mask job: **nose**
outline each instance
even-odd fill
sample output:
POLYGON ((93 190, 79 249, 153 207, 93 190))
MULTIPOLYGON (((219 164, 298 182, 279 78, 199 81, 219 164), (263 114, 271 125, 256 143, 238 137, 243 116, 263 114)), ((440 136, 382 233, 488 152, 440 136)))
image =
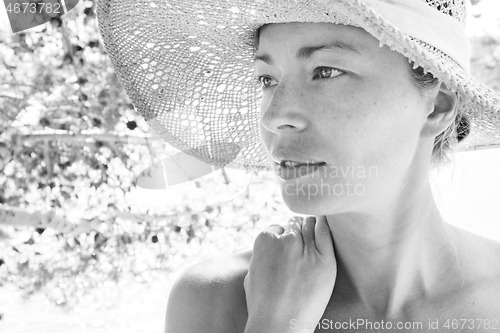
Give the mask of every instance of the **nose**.
POLYGON ((264 96, 261 107, 261 125, 269 131, 277 133, 285 131, 301 131, 307 126, 306 109, 307 102, 306 97, 306 91, 298 84, 291 81, 282 80, 274 89, 272 94, 268 97, 264 96))

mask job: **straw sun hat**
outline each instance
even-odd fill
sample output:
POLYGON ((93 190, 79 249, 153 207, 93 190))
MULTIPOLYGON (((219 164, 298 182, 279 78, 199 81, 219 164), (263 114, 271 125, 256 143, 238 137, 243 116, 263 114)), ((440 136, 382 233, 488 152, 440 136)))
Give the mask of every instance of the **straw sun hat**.
POLYGON ((470 135, 456 146, 458 150, 469 150, 479 147, 500 145, 500 95, 474 79, 470 74, 470 49, 464 25, 466 5, 463 0, 212 0, 98 0, 99 28, 108 54, 125 89, 136 108, 155 132, 171 145, 205 162, 220 166, 271 170, 271 162, 260 139, 258 127, 261 89, 253 71, 254 48, 253 39, 255 31, 263 24, 289 22, 328 22, 361 27, 380 41, 380 45, 387 45, 431 73, 459 95, 459 112, 464 112, 471 122, 470 135))

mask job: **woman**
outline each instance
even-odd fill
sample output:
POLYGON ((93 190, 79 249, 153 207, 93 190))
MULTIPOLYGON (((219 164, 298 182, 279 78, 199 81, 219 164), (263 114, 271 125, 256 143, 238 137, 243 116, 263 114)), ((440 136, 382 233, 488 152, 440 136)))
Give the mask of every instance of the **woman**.
POLYGON ((163 137, 183 150, 209 141, 211 150, 198 149, 197 157, 218 165, 264 166, 255 142, 255 128, 277 176, 285 203, 293 212, 312 215, 303 221, 292 220, 287 226, 272 225, 256 238, 253 250, 224 258, 202 262, 188 269, 172 286, 167 309, 166 332, 244 332, 459 331, 500 332, 500 277, 500 244, 454 227, 443 220, 430 190, 428 170, 446 159, 448 146, 464 139, 472 128, 469 146, 499 143, 498 133, 491 133, 486 129, 498 126, 499 95, 468 77, 468 54, 462 24, 465 7, 460 1, 386 0, 293 2, 190 3, 190 10, 175 1, 128 4, 100 1, 100 25, 109 54, 137 108, 163 137), (261 91, 252 95, 252 84, 248 82, 248 63, 252 63, 261 91), (119 14, 118 8, 138 9, 137 18, 119 14), (228 148, 236 145, 242 159, 233 161, 228 148), (158 37, 160 26, 169 28, 167 36, 158 37))

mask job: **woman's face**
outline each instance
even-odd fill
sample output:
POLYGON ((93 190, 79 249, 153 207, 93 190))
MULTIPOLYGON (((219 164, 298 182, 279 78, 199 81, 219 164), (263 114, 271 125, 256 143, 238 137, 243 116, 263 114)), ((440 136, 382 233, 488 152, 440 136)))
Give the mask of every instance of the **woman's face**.
POLYGON ((325 23, 289 23, 267 25, 261 29, 255 63, 255 70, 263 87, 263 97, 261 107, 260 135, 271 157, 304 162, 325 162, 320 166, 299 166, 291 170, 280 168, 275 163, 284 201, 292 211, 305 214, 332 214, 351 210, 370 209, 379 201, 401 190, 408 182, 407 177, 414 174, 415 170, 427 167, 430 151, 423 148, 421 134, 423 124, 433 104, 419 92, 410 79, 407 59, 386 47, 380 47, 377 40, 361 28, 325 23), (307 174, 289 179, 279 178, 282 173, 307 174))

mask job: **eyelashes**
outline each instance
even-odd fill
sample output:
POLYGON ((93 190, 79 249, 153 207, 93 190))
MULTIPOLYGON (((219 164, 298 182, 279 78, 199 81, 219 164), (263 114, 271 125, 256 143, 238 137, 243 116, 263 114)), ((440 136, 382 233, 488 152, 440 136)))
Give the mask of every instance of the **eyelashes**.
POLYGON ((260 83, 262 88, 265 89, 271 86, 271 82, 273 79, 269 76, 263 75, 261 75, 256 77, 257 81, 260 83))
POLYGON ((325 79, 332 78, 332 73, 337 75, 333 76, 334 77, 336 77, 344 73, 342 71, 332 67, 317 67, 315 70, 315 74, 317 74, 321 77, 319 78, 325 79))
MULTIPOLYGON (((345 72, 333 67, 321 66, 314 69, 313 80, 322 79, 332 79, 345 74, 345 72)), ((277 82, 272 76, 266 75, 260 75, 255 77, 258 82, 261 86, 263 90, 274 86, 273 81, 277 82)))

